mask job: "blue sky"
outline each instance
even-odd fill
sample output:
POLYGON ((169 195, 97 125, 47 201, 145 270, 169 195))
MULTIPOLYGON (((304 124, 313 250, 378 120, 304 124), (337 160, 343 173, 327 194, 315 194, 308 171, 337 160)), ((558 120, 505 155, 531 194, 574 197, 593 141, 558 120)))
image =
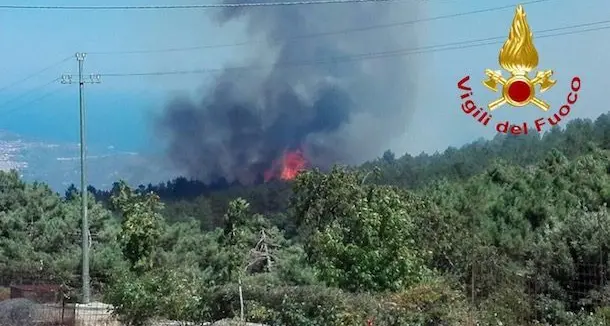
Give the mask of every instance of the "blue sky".
MULTIPOLYGON (((238 30, 229 25, 221 28, 210 22, 208 11, 100 11, 0 10, 0 48, 5 64, 0 66, 0 89, 79 51, 90 52, 121 51, 182 47, 225 43, 227 35, 231 36, 228 42, 241 36, 238 30)), ((173 94, 192 91, 196 87, 202 87, 206 77, 201 75, 181 75, 153 77, 108 77, 100 84, 87 86, 85 93, 88 116, 88 137, 90 144, 111 145, 126 150, 139 150, 150 148, 152 115, 160 109, 167 98, 173 94)), ((36 92, 36 88, 66 73, 77 73, 76 59, 71 59, 63 64, 20 84, 0 92, 0 128, 55 141, 78 141, 78 85, 62 86, 59 82, 36 92), (45 98, 30 105, 26 103, 56 89, 60 90, 45 98), (22 99, 2 105, 25 93, 22 99)), ((117 73, 151 71, 184 70, 208 67, 215 68, 231 57, 234 48, 171 53, 104 55, 88 54, 85 63, 85 73, 117 73)), ((137 5, 168 4, 166 1, 101 1, 81 0, 78 5, 137 5)), ((13 4, 28 5, 74 5, 73 1, 20 1, 13 4)), ((189 4, 195 1, 172 1, 170 4, 189 4)))
MULTIPOLYGON (((0 89, 79 51, 92 52, 121 51, 189 47, 210 44, 238 43, 245 40, 240 24, 219 26, 210 19, 215 9, 205 10, 146 11, 86 11, 0 10, 0 48, 3 58, 0 68, 0 89)), ((494 94, 481 87, 485 68, 498 69, 497 55, 501 45, 489 45, 481 47, 431 53, 417 54, 423 78, 415 96, 417 104, 414 119, 405 122, 408 132, 394 141, 391 148, 398 153, 442 150, 448 146, 457 146, 481 137, 493 137, 493 128, 480 126, 462 112, 456 82, 466 75, 470 75, 477 103, 482 106, 494 99, 494 94)), ((205 85, 206 75, 180 75, 147 77, 105 77, 102 84, 87 86, 86 95, 90 143, 132 151, 142 151, 154 149, 151 125, 152 117, 171 95, 193 92, 205 85)), ((71 59, 63 64, 20 84, 0 92, 0 128, 53 141, 78 141, 78 89, 76 85, 67 86, 55 85, 36 91, 32 90, 66 73, 76 73, 76 59, 71 59), (30 104, 26 103, 56 88, 60 89, 48 97, 30 104), (8 101, 29 91, 21 100, 4 105, 8 101)), ((579 34, 535 39, 540 58, 539 69, 554 69, 558 85, 542 97, 558 109, 568 92, 570 79, 576 74, 584 80, 581 95, 569 117, 594 117, 608 111, 603 97, 607 87, 605 77, 610 73, 607 61, 608 46, 598 41, 608 37, 609 29, 579 34)), ((143 54, 89 54, 85 63, 85 73, 119 73, 217 68, 240 57, 239 46, 182 52, 143 54)), ((514 14, 514 8, 501 11, 465 16, 394 28, 417 28, 422 34, 419 46, 435 45, 498 36, 506 36, 514 14)), ((601 0, 574 1, 566 0, 553 0, 524 6, 533 31, 610 19, 610 2, 601 0)), ((514 1, 428 0, 421 18, 451 14, 518 3, 514 1)), ((116 5, 193 4, 202 1, 153 1, 79 0, 78 5, 116 5)), ((542 115, 533 106, 520 109, 518 120, 532 121, 542 115)), ((12 2, 21 5, 75 5, 73 1, 21 1, 12 2)), ((517 117, 511 107, 498 109, 498 117, 517 117)))

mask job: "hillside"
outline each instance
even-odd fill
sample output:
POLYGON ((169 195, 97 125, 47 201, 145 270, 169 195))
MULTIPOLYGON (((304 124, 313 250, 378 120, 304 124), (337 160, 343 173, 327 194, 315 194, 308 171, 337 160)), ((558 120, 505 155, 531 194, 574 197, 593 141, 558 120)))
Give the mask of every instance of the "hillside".
MULTIPOLYGON (((501 136, 432 155, 394 157, 392 153, 358 168, 334 168, 331 172, 306 171, 290 182, 269 182, 250 187, 224 184, 207 185, 184 179, 132 189, 124 182, 117 182, 111 192, 94 191, 98 200, 90 204, 92 251, 91 269, 95 298, 114 305, 122 319, 136 326, 152 317, 172 320, 209 321, 240 316, 240 283, 246 320, 274 325, 363 325, 369 321, 377 326, 396 325, 601 325, 610 323, 610 288, 608 282, 610 239, 610 115, 606 114, 594 121, 578 120, 541 137, 533 133, 526 137, 501 136)), ((1 173, 0 263, 3 283, 29 277, 64 282, 72 288, 71 295, 79 297, 79 198, 74 188, 63 199, 44 185, 26 183, 15 173, 1 173)))
MULTIPOLYGON (((570 159, 587 153, 590 146, 606 149, 610 149, 610 113, 599 116, 595 121, 578 119, 570 122, 563 128, 558 127, 543 135, 533 132, 522 136, 499 135, 489 141, 481 139, 459 148, 449 148, 441 153, 428 154, 424 153, 417 156, 405 155, 397 159, 394 153, 387 151, 383 157, 364 164, 358 168, 363 171, 375 171, 366 177, 366 183, 391 185, 409 189, 418 189, 438 180, 459 181, 467 179, 482 172, 498 162, 525 167, 541 162, 554 148, 570 159)), ((156 192, 167 205, 169 218, 179 220, 194 218, 211 227, 219 226, 230 200, 237 197, 247 198, 255 212, 271 215, 284 212, 288 205, 291 189, 291 185, 283 182, 272 182, 250 186, 232 185, 222 182, 215 184, 205 184, 198 181, 178 178, 155 185, 151 184, 139 188, 156 192), (204 212, 205 220, 198 217, 196 212, 204 212)), ((94 190, 98 199, 106 201, 112 192, 101 190, 94 190)))

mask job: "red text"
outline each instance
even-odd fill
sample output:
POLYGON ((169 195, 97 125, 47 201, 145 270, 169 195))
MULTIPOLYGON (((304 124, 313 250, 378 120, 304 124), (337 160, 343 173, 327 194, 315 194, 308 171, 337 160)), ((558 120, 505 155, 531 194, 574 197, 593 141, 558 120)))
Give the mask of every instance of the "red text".
POLYGON ((562 105, 556 113, 549 117, 545 118, 540 118, 534 121, 534 125, 537 131, 540 132, 542 131, 542 126, 547 125, 547 121, 550 126, 555 126, 564 118, 569 114, 571 110, 571 106, 577 102, 578 98, 578 93, 581 87, 581 81, 579 77, 574 77, 571 82, 570 89, 571 87, 571 92, 567 96, 566 100, 567 104, 562 105))
POLYGON ((462 101, 461 107, 462 111, 468 115, 470 115, 477 121, 482 124, 486 126, 490 121, 492 116, 485 111, 481 108, 476 105, 470 98, 473 94, 472 89, 466 84, 469 80, 471 76, 467 76, 460 80, 457 85, 459 90, 463 91, 460 97, 462 101))

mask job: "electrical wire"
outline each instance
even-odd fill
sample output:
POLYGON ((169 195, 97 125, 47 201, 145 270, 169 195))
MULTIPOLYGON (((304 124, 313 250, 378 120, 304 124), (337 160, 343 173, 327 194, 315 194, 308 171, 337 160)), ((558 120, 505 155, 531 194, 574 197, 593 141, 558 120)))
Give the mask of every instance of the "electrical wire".
MULTIPOLYGON (((20 110, 24 108, 25 107, 37 102, 57 93, 59 91, 66 88, 69 85, 64 84, 60 84, 60 87, 58 87, 50 91, 45 93, 40 96, 33 99, 25 103, 10 110, 0 112, 0 116, 5 116, 20 110)), ((44 86, 48 86, 50 84, 48 84, 44 86)))
MULTIPOLYGON (((216 71, 233 70, 244 70, 265 69, 271 67, 290 67, 316 65, 331 64, 346 62, 402 56, 417 54, 430 53, 478 47, 503 43, 507 36, 498 36, 466 41, 456 42, 412 48, 406 48, 389 51, 377 52, 349 55, 319 60, 304 62, 283 62, 267 65, 255 65, 221 68, 205 68, 189 70, 127 73, 113 73, 101 74, 101 76, 108 77, 150 76, 180 75, 208 73, 216 71)), ((595 31, 610 29, 610 25, 566 32, 536 36, 536 39, 578 34, 595 31)), ((580 27, 593 26, 597 24, 610 23, 610 19, 609 21, 586 23, 538 31, 537 33, 542 33, 552 31, 556 31, 580 27)))
POLYGON ((29 90, 22 94, 9 100, 8 101, 1 104, 0 103, 0 108, 5 107, 14 102, 18 100, 23 98, 33 92, 35 92, 47 87, 48 86, 60 80, 60 78, 56 78, 42 85, 29 90))
POLYGON ((420 1, 424 0, 312 0, 310 1, 292 1, 270 2, 233 3, 204 4, 192 5, 159 5, 137 6, 44 6, 22 5, 0 5, 0 9, 4 9, 52 10, 164 10, 187 9, 200 9, 223 8, 250 7, 292 6, 297 5, 335 4, 352 3, 370 3, 393 2, 420 1))
POLYGON ((64 63, 73 57, 71 56, 64 58, 59 61, 52 64, 24 78, 11 83, 11 84, 4 86, 0 88, 0 93, 8 89, 24 82, 43 73, 64 63))
MULTIPOLYGON (((285 67, 330 64, 371 59, 383 58, 416 54, 437 52, 469 48, 503 43, 505 36, 499 36, 479 39, 411 48, 406 48, 389 51, 357 54, 305 62, 287 62, 268 65, 234 67, 224 68, 207 68, 191 70, 126 73, 114 73, 102 74, 103 77, 154 76, 175 75, 208 73, 213 71, 261 69, 271 67, 285 67)), ((412 24, 425 21, 435 20, 505 9, 514 7, 514 5, 490 8, 412 21, 364 27, 355 29, 298 36, 294 37, 296 39, 301 38, 336 34, 353 31, 358 31, 404 25, 412 24)), ((610 23, 610 19, 605 21, 592 22, 541 30, 534 33, 541 33, 593 26, 610 23)), ((610 29, 610 26, 599 27, 539 36, 535 38, 542 38, 584 33, 599 30, 610 29)), ((5 89, 34 77, 70 59, 70 56, 29 76, 0 89, 0 92, 5 89)), ((45 84, 29 91, 0 105, 1 108, 49 85, 56 82, 61 78, 57 78, 45 84)), ((7 112, 11 112, 51 95, 46 94, 15 109, 7 112)), ((550 0, 535 0, 528 3, 544 2, 550 0)), ((173 49, 155 50, 154 52, 173 50, 173 49)))
MULTIPOLYGON (((325 36, 364 31, 385 28, 410 25, 425 22, 452 18, 469 15, 489 12, 513 8, 514 4, 502 6, 482 9, 459 13, 433 17, 415 20, 376 25, 350 29, 295 36, 289 39, 295 40, 313 37, 325 36)), ((157 53, 206 49, 215 48, 236 46, 249 44, 255 42, 247 41, 247 42, 219 45, 200 46, 185 48, 175 48, 155 50, 118 51, 96 52, 91 52, 88 54, 124 54, 147 53, 157 53)), ((73 57, 69 56, 24 78, 0 88, 0 93, 7 89, 26 81, 67 61, 73 57)), ((532 4, 544 2, 552 0, 534 0, 521 3, 524 4, 532 4)), ((12 102, 17 99, 13 99, 3 105, 1 107, 12 102)))
MULTIPOLYGON (((454 18, 471 15, 504 10, 509 9, 513 9, 517 4, 501 6, 462 12, 419 19, 367 26, 340 30, 308 34, 298 35, 286 38, 277 38, 272 41, 291 41, 310 38, 337 35, 396 27, 413 25, 421 23, 454 18)), ((244 42, 225 44, 197 46, 159 49, 143 50, 119 51, 109 51, 89 52, 89 54, 101 55, 118 54, 136 54, 157 53, 178 52, 220 48, 242 46, 252 44, 261 43, 256 41, 244 41, 244 42)), ((534 0, 519 3, 522 5, 527 5, 551 1, 553 0, 534 0)))

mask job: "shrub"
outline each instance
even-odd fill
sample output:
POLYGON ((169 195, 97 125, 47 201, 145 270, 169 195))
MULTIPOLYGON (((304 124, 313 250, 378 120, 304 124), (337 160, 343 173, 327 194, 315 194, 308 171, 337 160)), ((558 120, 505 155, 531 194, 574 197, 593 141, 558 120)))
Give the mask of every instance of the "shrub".
POLYGON ((146 325, 147 321, 158 317, 165 319, 195 322, 202 322, 208 316, 205 311, 201 311, 200 294, 203 282, 196 271, 177 268, 179 269, 163 269, 143 274, 125 273, 114 281, 105 293, 105 300, 114 306, 114 314, 123 322, 133 326, 146 325))
MULTIPOLYGON (((364 326, 367 320, 372 319, 375 326, 439 325, 461 325, 465 317, 466 308, 460 295, 439 284, 432 283, 414 287, 401 293, 382 297, 365 294, 348 293, 335 288, 316 286, 282 287, 258 286, 244 285, 243 290, 245 305, 245 316, 248 321, 276 325, 307 326, 364 326)), ((217 320, 239 316, 239 299, 238 286, 233 284, 207 290, 202 301, 202 309, 209 312, 208 320, 217 320)))
MULTIPOLYGON (((346 296, 342 291, 323 287, 282 287, 250 286, 246 285, 242 288, 246 307, 246 317, 249 321, 265 323, 272 325, 315 326, 338 325, 341 312, 347 310, 345 301, 346 296)), ((217 320, 239 316, 239 296, 237 284, 232 284, 210 290, 204 297, 205 304, 210 312, 209 320, 217 320)))
POLYGON ((135 274, 128 273, 117 278, 108 288, 104 295, 104 300, 114 306, 113 314, 122 322, 132 326, 139 326, 146 325, 147 321, 157 316, 159 309, 159 305, 157 293, 159 292, 159 286, 158 277, 151 274, 144 274, 137 277, 135 274))
POLYGON ((160 317, 173 320, 196 322, 203 322, 206 316, 204 311, 199 310, 200 290, 203 283, 196 270, 180 269, 169 269, 162 271, 157 279, 159 283, 157 288, 160 290, 157 294, 160 311, 160 317))
POLYGON ((384 298, 382 308, 377 317, 375 325, 407 326, 412 325, 464 325, 468 316, 468 309, 465 299, 459 292, 455 291, 441 280, 431 280, 394 294, 389 295, 384 298))

